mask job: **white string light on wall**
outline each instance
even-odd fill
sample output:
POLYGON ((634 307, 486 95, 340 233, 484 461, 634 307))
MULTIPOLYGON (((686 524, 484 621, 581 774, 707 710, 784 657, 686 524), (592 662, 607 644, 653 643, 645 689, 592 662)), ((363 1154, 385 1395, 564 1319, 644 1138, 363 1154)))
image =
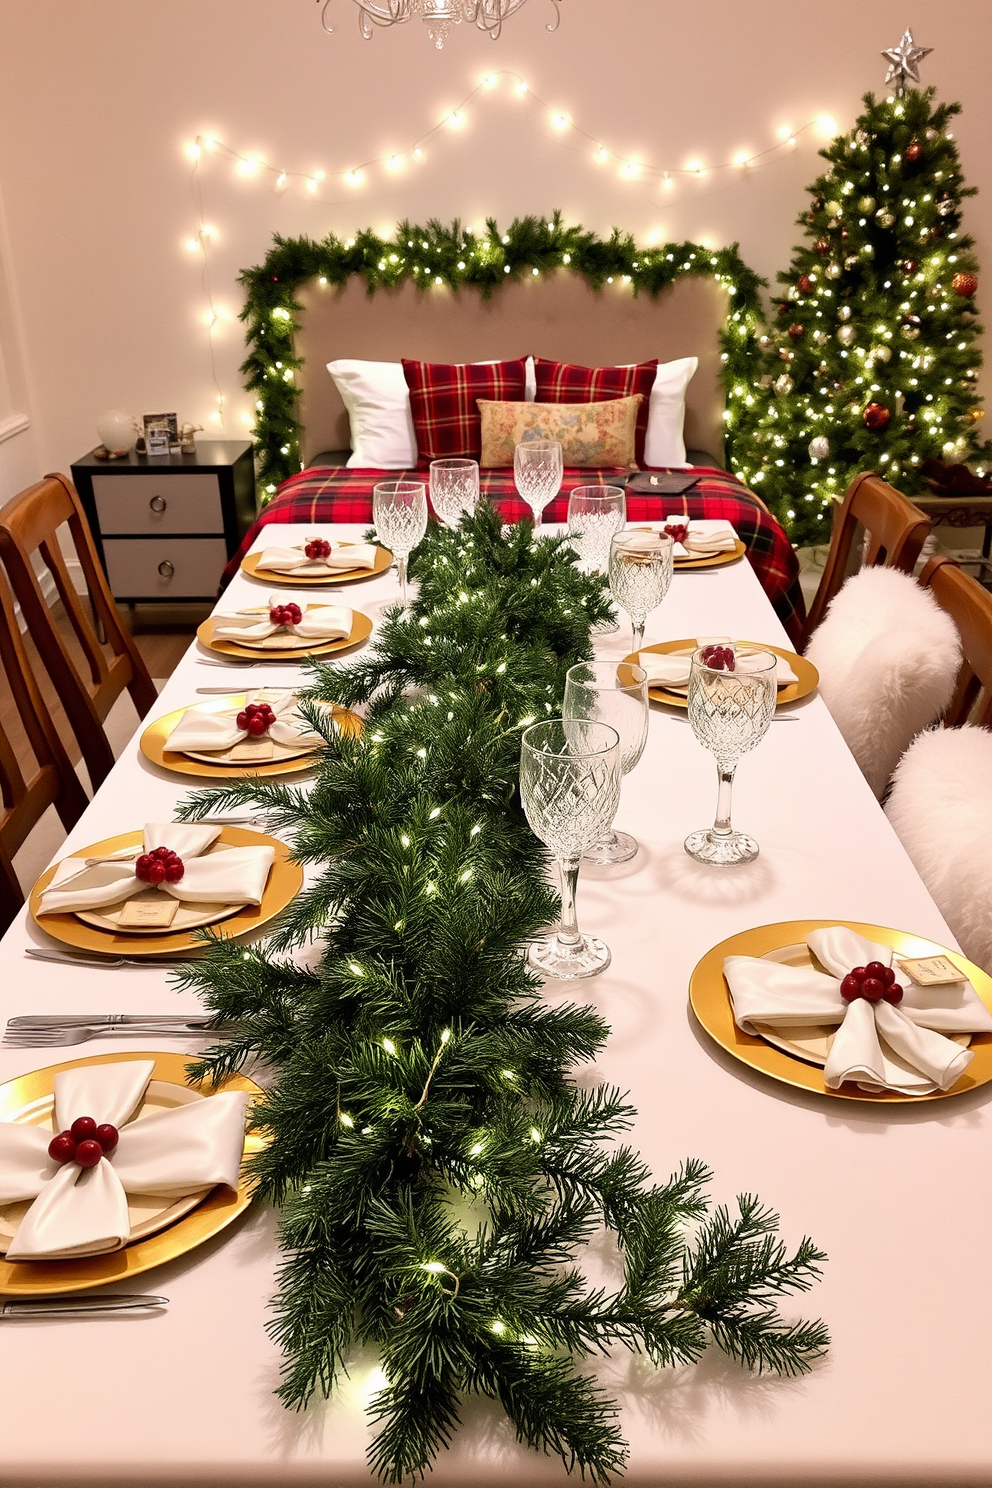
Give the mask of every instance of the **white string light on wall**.
MULTIPOLYGON (((788 124, 778 125, 773 142, 759 150, 739 149, 729 160, 709 165, 701 154, 680 164, 659 164, 614 148, 535 92, 517 71, 502 70, 487 72, 465 98, 404 147, 331 169, 298 170, 287 164, 275 164, 257 154, 242 152, 214 134, 199 134, 183 147, 192 165, 192 183, 197 219, 196 233, 186 240, 187 249, 201 259, 201 286, 207 303, 202 317, 207 329, 217 406, 209 419, 223 426, 225 398, 217 379, 213 337, 232 314, 214 300, 209 271, 209 249, 218 232, 205 218, 202 190, 202 169, 208 157, 229 162, 242 180, 268 181, 277 195, 295 188, 300 198, 328 203, 327 189, 336 184, 358 194, 375 171, 389 179, 423 164, 428 155, 428 146, 443 140, 447 132, 461 132, 469 123, 471 105, 500 91, 529 108, 536 124, 541 120, 552 132, 541 136, 561 147, 586 156, 596 170, 626 183, 655 183, 668 200, 680 184, 700 183, 713 178, 741 177, 774 163, 798 147, 800 138, 812 132, 826 140, 838 133, 834 118, 822 114, 795 128, 788 124)), ((242 423, 251 428, 251 414, 242 414, 242 423)))

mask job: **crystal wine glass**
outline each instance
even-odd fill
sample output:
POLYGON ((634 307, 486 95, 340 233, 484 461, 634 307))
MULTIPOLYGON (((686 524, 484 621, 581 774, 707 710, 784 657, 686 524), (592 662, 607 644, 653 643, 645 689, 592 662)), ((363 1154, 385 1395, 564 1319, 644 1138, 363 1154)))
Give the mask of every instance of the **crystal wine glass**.
POLYGON ((448 527, 457 527, 463 515, 472 515, 475 511, 480 489, 479 464, 474 459, 460 458, 448 458, 432 461, 430 465, 430 495, 434 510, 440 520, 448 527))
POLYGON ((378 540, 391 550, 396 558, 403 606, 407 605, 407 567, 409 554, 416 548, 425 535, 428 518, 427 489, 423 483, 406 480, 393 480, 376 484, 373 493, 373 520, 378 540))
POLYGON ((535 529, 539 528, 543 510, 559 492, 563 476, 562 447, 557 440, 536 439, 516 444, 514 451, 514 480, 519 495, 532 509, 535 529))
MULTIPOLYGON (((604 574, 608 566, 611 537, 623 527, 626 517, 625 493, 622 487, 607 485, 582 485, 574 488, 569 497, 567 520, 569 534, 578 549, 582 563, 594 574, 604 574)), ((619 628, 615 621, 608 621, 593 628, 593 635, 614 634, 619 628)))
MULTIPOLYGON (((622 776, 628 774, 641 758, 647 739, 649 712, 646 670, 639 665, 612 661, 592 661, 575 664, 567 670, 563 709, 563 718, 602 722, 615 728, 620 738, 620 767, 622 776)), ((638 842, 629 834, 611 829, 583 853, 583 860, 604 864, 622 863, 634 857, 638 850, 638 842)))
POLYGON ((768 729, 775 710, 777 695, 775 655, 753 648, 731 648, 708 646, 693 652, 688 690, 688 718, 697 739, 715 755, 719 779, 718 805, 713 827, 694 832, 684 840, 685 851, 697 861, 724 866, 752 861, 760 853, 758 843, 746 834, 731 829, 731 797, 735 769, 740 756, 755 748, 768 729))
POLYGON ((552 980, 594 976, 610 965, 611 953, 602 941, 579 933, 575 901, 580 858, 584 851, 601 838, 611 824, 618 804, 621 778, 619 736, 615 728, 601 722, 552 718, 530 726, 521 737, 520 794, 527 819, 535 834, 554 853, 560 874, 562 910, 558 932, 531 943, 528 953, 530 964, 552 980))
POLYGON ((614 535, 611 540, 609 570, 610 589, 616 602, 628 613, 632 624, 633 650, 638 650, 643 643, 646 618, 662 601, 669 589, 673 571, 673 538, 665 533, 627 530, 614 535))

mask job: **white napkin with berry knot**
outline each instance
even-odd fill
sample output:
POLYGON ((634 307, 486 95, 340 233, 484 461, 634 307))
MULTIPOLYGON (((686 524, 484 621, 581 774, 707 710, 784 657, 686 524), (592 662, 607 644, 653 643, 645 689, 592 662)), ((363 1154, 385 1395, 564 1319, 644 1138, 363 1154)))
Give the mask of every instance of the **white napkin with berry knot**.
POLYGON ((174 1199, 221 1184, 236 1190, 243 1152, 247 1092, 224 1092, 137 1120, 133 1119, 155 1070, 153 1061, 135 1060, 65 1069, 54 1076, 55 1109, 52 1130, 20 1123, 0 1123, 0 1205, 33 1199, 7 1251, 8 1261, 68 1258, 114 1251, 127 1243, 130 1231, 126 1193, 137 1193, 174 1199), (85 1169, 72 1160, 59 1164, 47 1154, 53 1134, 69 1129, 80 1115, 118 1127, 120 1141, 93 1166, 85 1169))

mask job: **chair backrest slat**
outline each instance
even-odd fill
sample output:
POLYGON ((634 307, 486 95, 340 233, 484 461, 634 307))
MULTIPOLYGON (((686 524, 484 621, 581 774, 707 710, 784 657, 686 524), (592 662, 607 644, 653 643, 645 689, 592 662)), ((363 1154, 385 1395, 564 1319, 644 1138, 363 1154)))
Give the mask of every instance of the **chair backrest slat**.
POLYGON ((806 632, 807 638, 820 623, 831 600, 842 586, 852 567, 852 552, 858 527, 865 529, 866 541, 861 563, 853 566, 887 566, 911 573, 932 525, 931 520, 905 496, 874 473, 864 472, 854 479, 836 513, 830 548, 822 576, 808 616, 806 632))
POLYGON ((156 691, 144 663, 114 604, 77 494, 65 475, 53 474, 25 490, 0 509, 0 555, 44 666, 51 678, 77 740, 94 788, 100 785, 114 763, 113 753, 102 726, 114 702, 127 688, 141 717, 155 703, 156 691), (59 543, 58 530, 67 526, 94 610, 104 629, 110 654, 101 646, 94 626, 73 584, 59 543), (82 654, 82 667, 61 633, 34 568, 39 559, 49 571, 82 654))
POLYGON ((992 595, 950 558, 939 555, 928 562, 919 579, 921 586, 929 589, 938 603, 953 619, 961 639, 963 659, 953 699, 944 717, 944 723, 951 728, 970 723, 987 728, 992 727, 992 595))
POLYGON ((21 636, 7 582, 0 571, 0 665, 35 764, 32 770, 20 740, 17 748, 0 725, 0 879, 0 931, 7 928, 23 901, 23 894, 13 864, 13 857, 48 807, 54 804, 66 829, 75 824, 88 802, 44 703, 21 636))

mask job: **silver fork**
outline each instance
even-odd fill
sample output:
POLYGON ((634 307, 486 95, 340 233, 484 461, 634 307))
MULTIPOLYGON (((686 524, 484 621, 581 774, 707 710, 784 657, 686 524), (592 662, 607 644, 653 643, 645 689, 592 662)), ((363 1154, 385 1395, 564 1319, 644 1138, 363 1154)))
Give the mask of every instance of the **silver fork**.
POLYGON ((5 1047, 48 1047, 77 1045, 95 1038, 115 1038, 121 1036, 134 1038, 155 1037, 213 1037, 218 1030, 205 1030, 202 1026, 186 1027, 154 1023, 126 1025, 105 1025, 81 1027, 59 1027, 6 1030, 2 1042, 5 1047))

